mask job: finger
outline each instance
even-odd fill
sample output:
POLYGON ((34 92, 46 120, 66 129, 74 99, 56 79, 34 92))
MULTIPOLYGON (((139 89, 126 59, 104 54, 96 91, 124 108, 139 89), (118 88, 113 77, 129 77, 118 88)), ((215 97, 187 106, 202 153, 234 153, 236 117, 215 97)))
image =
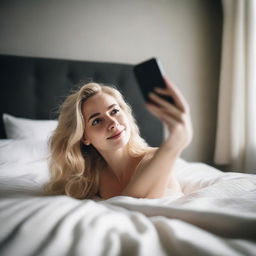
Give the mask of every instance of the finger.
POLYGON ((177 107, 176 107, 172 104, 167 101, 159 96, 159 95, 153 92, 150 92, 148 96, 149 96, 150 99, 160 107, 166 108, 170 108, 176 111, 176 112, 178 111, 177 107))
POLYGON ((157 107, 161 108, 162 111, 163 109, 165 113, 168 113, 175 117, 178 121, 181 119, 181 114, 182 114, 180 110, 172 104, 163 99, 156 94, 154 93, 150 93, 149 96, 151 100, 157 104, 157 107))
POLYGON ((169 88, 163 89, 165 88, 154 88, 154 89, 158 94, 166 96, 172 97, 174 101, 176 106, 182 111, 184 112, 188 112, 189 111, 189 107, 187 102, 182 94, 178 91, 175 92, 175 91, 169 88))
POLYGON ((173 125, 178 122, 180 122, 177 119, 170 115, 169 115, 162 110, 152 104, 148 103, 147 102, 146 106, 148 109, 152 114, 153 115, 158 119, 162 121, 168 125, 173 125))
MULTIPOLYGON (((165 76, 164 79, 167 88, 169 92, 167 95, 172 96, 177 106, 183 111, 188 111, 189 109, 188 103, 187 102, 184 97, 175 85, 169 81, 165 76)), ((159 88, 161 90, 162 92, 162 89, 159 88)))
POLYGON ((185 112, 185 104, 181 102, 180 98, 176 95, 174 93, 170 88, 160 88, 156 87, 155 89, 154 87, 154 91, 159 95, 167 96, 168 97, 172 97, 174 101, 175 106, 180 110, 184 112, 185 112))

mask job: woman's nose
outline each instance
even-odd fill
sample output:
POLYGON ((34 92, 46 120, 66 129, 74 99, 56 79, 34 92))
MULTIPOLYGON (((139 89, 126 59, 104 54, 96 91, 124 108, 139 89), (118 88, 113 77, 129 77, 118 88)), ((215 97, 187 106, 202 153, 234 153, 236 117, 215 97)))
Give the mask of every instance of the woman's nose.
POLYGON ((118 126, 118 121, 114 118, 109 117, 109 127, 108 125, 109 130, 112 130, 118 126))

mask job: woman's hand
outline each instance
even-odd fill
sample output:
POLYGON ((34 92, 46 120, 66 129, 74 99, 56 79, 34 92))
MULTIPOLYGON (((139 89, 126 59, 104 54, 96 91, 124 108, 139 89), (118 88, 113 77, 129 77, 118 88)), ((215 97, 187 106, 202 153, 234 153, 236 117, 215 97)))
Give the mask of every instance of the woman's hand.
POLYGON ((181 153, 183 149, 187 147, 191 141, 193 133, 189 106, 185 99, 176 87, 172 84, 165 78, 165 82, 168 87, 164 89, 160 88, 155 88, 155 93, 150 93, 149 96, 153 103, 147 103, 146 105, 148 109, 153 115, 164 123, 168 127, 169 134, 165 141, 163 146, 167 147, 168 149, 175 150, 179 153, 181 153), (175 100, 173 105, 157 95, 171 96, 175 100))

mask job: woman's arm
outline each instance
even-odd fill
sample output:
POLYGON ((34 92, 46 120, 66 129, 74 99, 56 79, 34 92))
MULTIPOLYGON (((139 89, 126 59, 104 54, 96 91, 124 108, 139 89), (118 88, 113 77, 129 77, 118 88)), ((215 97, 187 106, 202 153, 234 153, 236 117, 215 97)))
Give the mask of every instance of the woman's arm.
POLYGON ((154 93, 150 94, 150 98, 155 104, 148 103, 147 107, 150 112, 168 126, 169 134, 165 141, 155 153, 152 158, 145 162, 138 170, 122 193, 124 195, 138 197, 156 198, 164 196, 167 187, 170 181, 174 191, 181 192, 180 187, 172 170, 177 159, 180 155, 184 148, 188 146, 192 138, 192 129, 189 106, 179 91, 171 83, 166 80, 167 88, 163 89, 157 88, 155 91, 159 94, 174 97, 175 105, 172 104, 166 101, 154 93))

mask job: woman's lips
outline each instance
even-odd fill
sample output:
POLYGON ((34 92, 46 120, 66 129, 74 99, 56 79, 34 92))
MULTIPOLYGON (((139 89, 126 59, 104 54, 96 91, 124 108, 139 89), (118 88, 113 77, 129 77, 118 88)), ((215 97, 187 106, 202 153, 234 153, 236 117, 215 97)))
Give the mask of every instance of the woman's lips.
POLYGON ((122 131, 121 131, 117 133, 112 136, 107 138, 108 139, 115 139, 119 138, 122 134, 124 130, 122 131))

